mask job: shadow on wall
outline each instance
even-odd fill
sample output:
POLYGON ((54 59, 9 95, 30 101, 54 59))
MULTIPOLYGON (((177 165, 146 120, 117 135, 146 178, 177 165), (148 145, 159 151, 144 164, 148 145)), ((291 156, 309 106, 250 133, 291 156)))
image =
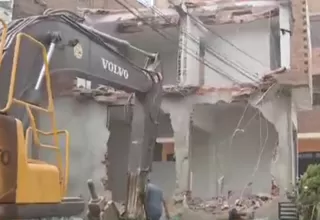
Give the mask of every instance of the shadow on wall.
MULTIPOLYGON (((213 119, 214 126, 203 126, 212 128, 211 130, 205 131, 196 127, 192 128, 192 157, 191 162, 192 178, 192 191, 194 196, 199 196, 203 198, 209 198, 217 195, 226 194, 229 189, 235 192, 241 193, 247 184, 253 182, 252 186, 248 190, 254 193, 270 193, 271 185, 271 164, 278 137, 277 133, 273 125, 266 120, 258 110, 243 103, 225 104, 207 105, 207 110, 213 119), (218 180, 224 178, 224 184, 218 184, 218 180)), ((196 116, 201 118, 201 113, 196 116)), ((197 112, 197 106, 193 109, 197 112)), ((199 120, 195 117, 194 120, 199 120)))

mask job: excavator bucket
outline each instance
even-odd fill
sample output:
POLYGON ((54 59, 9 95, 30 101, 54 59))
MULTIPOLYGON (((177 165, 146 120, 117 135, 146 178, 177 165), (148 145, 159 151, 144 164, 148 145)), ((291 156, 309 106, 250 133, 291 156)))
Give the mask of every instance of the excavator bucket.
POLYGON ((0 151, 3 159, 0 165, 0 207, 3 212, 0 212, 0 219, 24 219, 50 217, 67 217, 79 214, 84 210, 84 203, 82 199, 78 198, 65 198, 66 190, 67 192, 69 135, 67 131, 59 130, 56 129, 55 113, 54 108, 46 49, 44 45, 32 37, 23 33, 19 33, 16 38, 15 50, 7 102, 6 106, 1 110, 0 121, 0 151), (15 86, 17 78, 17 71, 18 61, 20 57, 20 45, 23 38, 27 39, 42 49, 42 55, 44 62, 45 69, 46 89, 48 97, 48 106, 45 108, 24 101, 14 97, 15 86), (28 158, 27 146, 29 142, 28 137, 32 132, 33 142, 38 147, 53 149, 56 153, 57 165, 49 164, 44 161, 31 159, 28 158), (25 138, 23 125, 21 121, 7 114, 13 104, 18 104, 26 109, 32 126, 26 130, 27 138, 25 138), (36 122, 32 110, 46 113, 50 116, 52 125, 51 131, 47 132, 41 130, 36 127, 36 122), (62 159, 59 143, 59 134, 64 134, 66 138, 66 151, 65 168, 63 172, 62 159), (40 142, 39 134, 52 137, 53 141, 53 145, 45 145, 40 142))

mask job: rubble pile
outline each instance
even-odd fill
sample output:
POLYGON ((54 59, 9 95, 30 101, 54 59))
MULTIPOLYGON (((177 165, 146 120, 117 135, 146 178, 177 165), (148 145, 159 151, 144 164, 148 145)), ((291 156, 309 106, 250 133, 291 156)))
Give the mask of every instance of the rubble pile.
POLYGON ((233 209, 235 209, 240 213, 250 213, 264 205, 272 200, 272 198, 270 195, 260 194, 259 195, 255 195, 247 196, 246 198, 238 199, 234 199, 234 195, 228 198, 224 197, 218 197, 212 198, 209 200, 204 200, 200 198, 191 198, 188 202, 188 207, 192 210, 196 211, 200 210, 213 214, 219 214, 223 212, 228 212, 233 209))

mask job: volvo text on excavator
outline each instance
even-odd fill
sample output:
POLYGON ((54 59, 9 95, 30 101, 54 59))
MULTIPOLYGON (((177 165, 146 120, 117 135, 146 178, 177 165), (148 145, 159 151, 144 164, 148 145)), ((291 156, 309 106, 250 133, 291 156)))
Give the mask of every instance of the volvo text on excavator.
POLYGON ((87 181, 92 198, 89 203, 87 215, 89 219, 113 219, 117 218, 136 219, 145 216, 143 195, 146 183, 146 176, 151 167, 152 155, 156 137, 157 121, 160 107, 162 92, 162 74, 156 71, 160 63, 157 53, 149 53, 134 47, 127 42, 99 32, 85 25, 84 19, 67 10, 50 10, 43 15, 30 17, 12 21, 8 25, 1 21, 3 26, 0 47, 0 109, 0 219, 35 219, 55 217, 69 217, 81 214, 85 209, 86 205, 84 200, 79 197, 66 197, 69 169, 69 134, 67 130, 57 130, 51 81, 51 77, 57 74, 69 77, 81 77, 96 83, 134 94, 134 105, 131 120, 139 121, 139 129, 133 129, 131 133, 131 148, 141 156, 137 157, 129 155, 128 178, 128 189, 124 215, 120 215, 115 204, 101 197, 97 197, 92 181, 87 181), (28 156, 29 135, 32 139, 32 144, 37 147, 50 149, 55 156, 57 162, 53 165, 38 158, 32 158, 28 156), (46 113, 51 121, 51 129, 47 131, 41 130, 36 126, 37 111, 46 113), (125 50, 134 50, 143 54, 146 58, 145 67, 138 66, 126 56, 125 50), (63 135, 65 139, 65 158, 63 158, 59 139, 63 135), (45 144, 41 142, 40 136, 47 136, 52 138, 52 144, 45 144), (43 107, 44 99, 47 106, 43 107))

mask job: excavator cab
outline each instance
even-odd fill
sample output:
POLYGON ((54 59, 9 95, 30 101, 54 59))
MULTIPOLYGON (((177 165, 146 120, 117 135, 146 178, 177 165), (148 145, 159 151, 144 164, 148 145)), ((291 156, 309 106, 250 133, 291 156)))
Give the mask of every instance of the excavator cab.
MULTIPOLYGON (((68 180, 69 158, 69 135, 67 131, 63 130, 57 130, 55 115, 47 57, 46 47, 40 42, 29 35, 23 33, 19 33, 16 38, 10 83, 7 102, 4 108, 0 110, 0 211, 0 219, 26 219, 50 217, 68 217, 80 214, 83 212, 85 206, 84 201, 80 198, 66 198, 68 180), (14 94, 17 77, 17 69, 20 51, 21 40, 24 38, 41 48, 45 69, 46 92, 48 97, 48 105, 46 108, 15 98, 14 94), (56 156, 56 164, 50 164, 41 160, 36 160, 28 158, 28 145, 30 136, 32 136, 34 145, 40 148, 49 148, 56 156), (26 109, 31 125, 25 133, 22 121, 9 115, 8 112, 14 104, 19 105, 26 109), (37 128, 34 113, 38 111, 47 114, 51 119, 51 131, 43 131, 37 128), (59 144, 59 140, 60 136, 65 136, 65 159, 63 168, 62 153, 59 144), (41 144, 40 136, 44 136, 51 137, 53 141, 52 145, 41 144)), ((0 45, 3 46, 3 37, 0 45)))

